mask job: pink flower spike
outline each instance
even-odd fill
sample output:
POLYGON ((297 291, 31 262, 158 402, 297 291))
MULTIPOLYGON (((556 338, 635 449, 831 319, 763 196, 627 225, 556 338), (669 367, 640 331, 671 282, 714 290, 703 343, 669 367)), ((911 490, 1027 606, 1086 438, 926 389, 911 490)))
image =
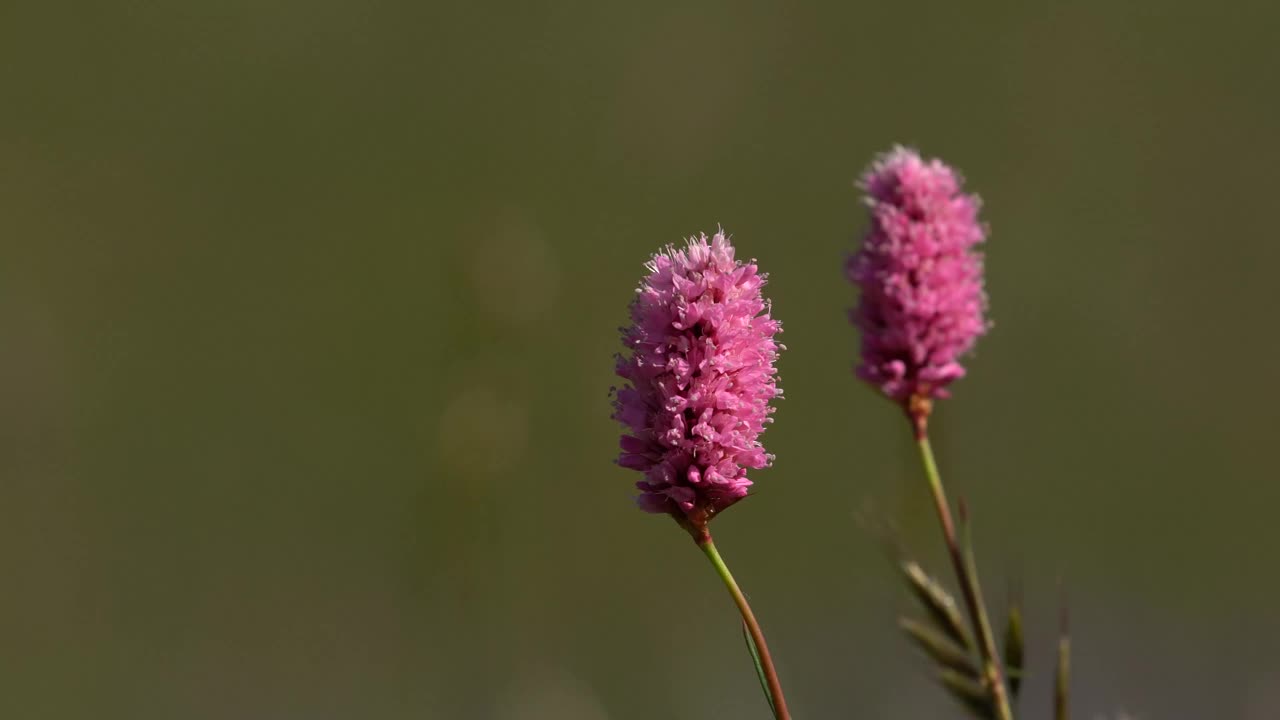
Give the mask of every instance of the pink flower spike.
POLYGON ((983 260, 974 247, 985 240, 986 228, 977 220, 980 203, 976 196, 963 193, 961 176, 939 160, 924 161, 914 150, 899 147, 877 158, 859 183, 866 193, 871 223, 858 252, 849 258, 846 268, 849 279, 861 289, 860 302, 850 317, 862 334, 861 360, 856 374, 905 407, 919 424, 928 413, 931 399, 948 397, 947 386, 966 372, 958 361, 990 327, 985 318, 987 300, 983 287, 983 260))
POLYGON ((773 339, 782 329, 760 291, 766 280, 754 263, 736 262, 730 241, 721 230, 709 239, 703 234, 689 240, 685 249, 670 247, 652 258, 631 307, 631 327, 622 329, 622 339, 630 354, 617 356, 616 372, 631 384, 614 392, 614 417, 628 429, 621 439, 620 465, 644 472, 637 505, 647 512, 670 514, 690 531, 705 531, 706 521, 746 495, 751 484, 746 470, 764 468, 771 463, 758 438, 773 411, 769 401, 780 395, 774 364, 782 346, 773 339))

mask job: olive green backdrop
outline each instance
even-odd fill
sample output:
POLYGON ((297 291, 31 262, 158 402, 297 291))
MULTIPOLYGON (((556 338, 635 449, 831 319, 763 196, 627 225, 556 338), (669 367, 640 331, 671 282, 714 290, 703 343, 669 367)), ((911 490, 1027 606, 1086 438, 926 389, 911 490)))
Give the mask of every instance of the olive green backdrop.
POLYGON ((984 200, 994 327, 938 419, 942 470, 972 508, 987 588, 997 608, 1020 587, 1033 625, 1026 718, 1045 717, 1057 609, 1070 606, 1076 650, 1076 718, 1280 718, 1280 488, 1273 462, 1280 339, 1277 334, 1278 9, 1265 3, 1085 2, 1053 9, 1026 3, 441 3, 398 0, 6 1, 0 4, 0 718, 415 718, 604 720, 767 717, 727 595, 678 528, 631 506, 633 473, 613 466, 617 435, 608 400, 618 328, 649 253, 722 223, 745 257, 758 257, 789 348, 780 363, 786 397, 764 439, 777 464, 756 474, 758 495, 716 521, 717 539, 764 620, 797 718, 958 718, 893 625, 911 605, 881 553, 878 525, 941 572, 935 523, 900 416, 849 373, 858 343, 843 314, 854 298, 841 269, 865 222, 852 181, 873 154, 901 141, 958 165, 984 200))

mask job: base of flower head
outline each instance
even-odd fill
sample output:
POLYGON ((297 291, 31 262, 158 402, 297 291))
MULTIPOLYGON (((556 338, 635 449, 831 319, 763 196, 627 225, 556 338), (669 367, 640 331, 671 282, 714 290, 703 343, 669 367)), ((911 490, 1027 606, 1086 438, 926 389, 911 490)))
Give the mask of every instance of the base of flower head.
POLYGON ((933 408, 933 401, 928 392, 911 395, 904 404, 904 409, 913 427, 917 439, 921 439, 927 436, 928 421, 933 408))
POLYGON ((938 399, 945 399, 952 396, 946 385, 965 376, 966 370, 957 363, 952 362, 939 367, 914 367, 900 359, 894 359, 879 363, 864 361, 855 368, 855 376, 879 389, 884 395, 897 402, 906 403, 913 397, 918 395, 938 399))
POLYGON ((692 513, 670 513, 678 525, 688 533, 697 545, 701 546, 713 541, 709 529, 709 523, 717 512, 711 508, 699 509, 692 513))
POLYGON ((706 487, 694 488, 678 485, 664 485, 646 480, 635 483, 641 494, 636 498, 637 506, 648 513, 669 515, 693 536, 696 542, 702 542, 706 527, 712 519, 748 495, 747 489, 751 483, 743 478, 742 482, 712 489, 706 487))

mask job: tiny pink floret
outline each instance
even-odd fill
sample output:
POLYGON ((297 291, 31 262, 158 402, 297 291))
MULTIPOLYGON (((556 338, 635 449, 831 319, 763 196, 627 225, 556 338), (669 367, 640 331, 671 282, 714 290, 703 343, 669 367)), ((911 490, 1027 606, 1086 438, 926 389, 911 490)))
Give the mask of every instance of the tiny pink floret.
POLYGON ((900 147, 876 159, 860 182, 867 195, 871 224, 859 251, 846 263, 848 278, 861 289, 860 303, 850 317, 862 334, 861 362, 856 374, 899 403, 948 396, 947 385, 966 374, 959 361, 987 330, 982 256, 973 248, 985 240, 985 229, 978 219, 980 203, 976 196, 963 193, 960 175, 939 160, 925 161, 914 151, 900 147))
POLYGON ((644 472, 637 501, 642 510, 703 522, 746 495, 751 484, 746 471, 767 467, 773 460, 757 439, 774 410, 768 403, 779 395, 774 364, 781 346, 773 339, 781 330, 760 290, 766 281, 754 262, 736 262, 732 245, 722 232, 691 238, 684 249, 669 248, 654 257, 631 305, 631 327, 623 329, 623 342, 630 352, 617 358, 617 374, 631 383, 614 392, 615 418, 629 429, 621 438, 620 465, 644 472))

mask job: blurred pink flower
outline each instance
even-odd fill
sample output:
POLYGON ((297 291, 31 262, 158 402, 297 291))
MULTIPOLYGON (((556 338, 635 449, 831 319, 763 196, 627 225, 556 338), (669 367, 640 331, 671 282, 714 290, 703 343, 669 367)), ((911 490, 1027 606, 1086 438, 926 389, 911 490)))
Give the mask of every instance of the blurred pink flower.
POLYGON ((916 401, 926 407, 932 398, 948 397, 946 386, 966 373, 958 361, 987 329, 982 257, 973 247, 985 239, 985 229, 978 219, 979 198, 961 192, 962 181, 958 174, 938 159, 926 162, 913 150, 899 147, 877 158, 859 183, 866 193, 872 222, 860 249, 847 261, 847 277, 862 290, 859 304, 850 317, 862 334, 861 362, 856 374, 905 407, 916 401))
POLYGON ((686 249, 668 248, 653 258, 631 306, 632 326, 621 331, 630 355, 617 357, 616 373, 631 384, 614 392, 615 418, 629 430, 621 439, 620 465, 645 472, 645 479, 637 483, 639 507, 648 512, 670 514, 687 527, 703 527, 712 516, 745 496, 751 484, 746 470, 767 467, 773 459, 757 440, 774 409, 768 403, 779 394, 774 363, 782 346, 773 339, 781 330, 760 290, 767 280, 754 263, 736 262, 732 246, 721 230, 709 239, 704 235, 689 240, 686 249))

